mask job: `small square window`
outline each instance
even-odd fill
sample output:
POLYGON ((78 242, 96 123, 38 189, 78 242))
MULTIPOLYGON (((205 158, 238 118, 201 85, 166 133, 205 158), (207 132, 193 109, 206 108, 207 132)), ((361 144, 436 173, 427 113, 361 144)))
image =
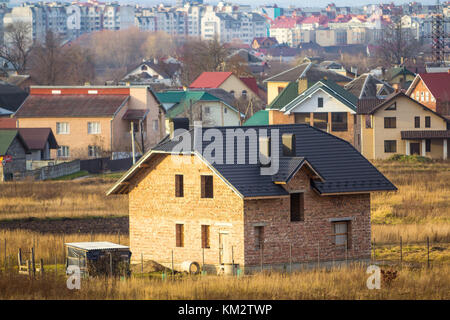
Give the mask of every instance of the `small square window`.
POLYGON ((384 120, 384 128, 396 128, 396 117, 385 117, 384 120))
POLYGON ((396 140, 386 140, 385 139, 384 144, 385 153, 395 153, 397 151, 396 148, 396 140))
POLYGON ((318 99, 318 108, 323 108, 323 99, 324 98, 320 97, 318 99))
POLYGON ((88 134, 100 134, 101 132, 101 126, 99 122, 88 122, 88 134))
POLYGON ((420 128, 420 116, 416 116, 414 119, 414 127, 416 128, 420 128))

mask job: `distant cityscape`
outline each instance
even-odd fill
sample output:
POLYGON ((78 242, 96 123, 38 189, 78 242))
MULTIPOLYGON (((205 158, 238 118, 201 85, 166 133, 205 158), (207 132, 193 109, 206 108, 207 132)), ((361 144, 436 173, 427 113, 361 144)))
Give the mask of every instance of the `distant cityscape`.
MULTIPOLYGON (((219 2, 215 5, 196 1, 177 0, 174 5, 164 5, 148 6, 100 2, 95 0, 67 2, 25 2, 18 6, 11 6, 8 0, 1 0, 0 5, 0 25, 1 29, 0 42, 4 41, 3 32, 8 25, 21 21, 30 25, 29 38, 35 41, 43 41, 47 32, 51 31, 67 41, 73 40, 84 34, 104 30, 121 30, 133 27, 152 32, 160 31, 181 39, 193 38, 207 40, 216 37, 222 43, 234 42, 249 46, 255 37, 274 37, 278 43, 291 47, 297 47, 303 44, 315 44, 325 47, 376 43, 380 38, 384 27, 392 23, 394 16, 400 20, 402 27, 421 43, 431 43, 432 23, 433 15, 439 12, 445 17, 450 17, 450 2, 429 5, 413 2, 397 5, 392 4, 364 5, 356 7, 338 6, 333 3, 321 8, 280 7, 275 5, 254 6, 224 2, 219 2)), ((446 19, 443 26, 444 33, 448 34, 450 29, 450 21, 446 19)))

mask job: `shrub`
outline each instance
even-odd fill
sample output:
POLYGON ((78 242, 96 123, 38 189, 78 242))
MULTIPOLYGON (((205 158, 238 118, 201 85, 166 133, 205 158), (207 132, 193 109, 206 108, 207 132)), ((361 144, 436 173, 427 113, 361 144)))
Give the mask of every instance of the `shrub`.
POLYGON ((422 156, 416 155, 407 155, 395 154, 388 159, 391 161, 407 162, 420 163, 428 163, 433 161, 430 158, 422 156))

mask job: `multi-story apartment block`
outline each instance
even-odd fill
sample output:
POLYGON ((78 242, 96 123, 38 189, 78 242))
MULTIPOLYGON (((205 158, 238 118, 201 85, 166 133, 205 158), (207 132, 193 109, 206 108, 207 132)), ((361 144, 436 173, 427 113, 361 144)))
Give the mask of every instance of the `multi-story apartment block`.
POLYGON ((212 40, 216 35, 220 42, 230 42, 234 40, 239 40, 245 43, 250 44, 255 37, 260 37, 267 36, 267 23, 264 17, 256 13, 229 13, 215 12, 211 10, 204 13, 201 22, 201 38, 207 40, 212 40))
MULTIPOLYGON (((37 5, 30 5, 26 6, 16 7, 12 8, 11 12, 4 15, 3 22, 4 28, 19 21, 28 24, 30 27, 29 34, 28 38, 32 41, 42 41, 45 39, 46 29, 46 25, 45 16, 43 8, 37 5)), ((5 42, 8 41, 6 33, 5 35, 5 42)))

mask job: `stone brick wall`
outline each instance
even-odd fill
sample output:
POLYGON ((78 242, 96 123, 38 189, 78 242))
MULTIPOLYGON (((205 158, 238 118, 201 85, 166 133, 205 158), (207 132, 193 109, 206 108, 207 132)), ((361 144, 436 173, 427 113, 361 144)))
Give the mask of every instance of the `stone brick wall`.
POLYGON ((349 259, 362 259, 370 257, 370 195, 319 196, 311 187, 307 169, 303 169, 284 187, 288 190, 304 192, 305 219, 301 222, 290 222, 290 197, 266 199, 242 200, 218 175, 213 177, 214 199, 205 199, 200 197, 202 174, 213 174, 211 169, 197 157, 187 156, 189 163, 177 163, 172 161, 172 155, 157 155, 146 168, 135 179, 129 195, 130 244, 133 262, 140 262, 142 252, 144 260, 154 260, 170 267, 173 252, 175 269, 179 269, 181 263, 188 260, 203 263, 203 251, 201 244, 201 225, 210 225, 210 248, 204 250, 204 259, 207 266, 217 266, 219 262, 219 234, 225 235, 227 240, 224 246, 229 260, 232 250, 234 262, 242 267, 260 265, 261 251, 255 248, 255 226, 264 226, 264 264, 278 264, 289 263, 289 251, 292 244, 292 262, 317 261, 317 253, 320 252, 320 260, 344 260, 346 253, 349 259), (331 238, 332 230, 331 219, 346 218, 351 219, 351 248, 347 251, 334 245, 331 238), (184 197, 175 197, 175 174, 182 174, 184 178, 184 197), (184 247, 176 247, 176 224, 184 224, 184 247))
POLYGON ((246 200, 244 205, 245 217, 245 262, 246 266, 259 265, 261 261, 261 250, 255 248, 255 225, 264 225, 264 239, 263 264, 289 264, 290 248, 292 244, 292 263, 311 261, 316 261, 320 253, 320 261, 345 260, 346 249, 335 246, 332 241, 333 225, 330 219, 343 218, 351 218, 351 248, 347 250, 347 258, 352 259, 365 259, 370 258, 370 239, 371 235, 370 222, 370 194, 330 196, 321 196, 310 187, 310 181, 305 169, 301 169, 297 174, 285 187, 288 191, 295 191, 304 192, 304 222, 290 222, 290 197, 261 200, 246 200))
POLYGON ((185 156, 189 160, 186 164, 172 162, 172 157, 167 155, 159 155, 152 162, 151 166, 135 181, 136 186, 129 194, 130 248, 132 252, 132 261, 139 262, 143 253, 144 260, 154 260, 167 266, 171 265, 172 249, 175 267, 177 269, 184 260, 196 261, 202 264, 204 251, 205 264, 216 266, 219 262, 219 233, 227 233, 229 248, 233 247, 234 261, 243 264, 243 239, 244 235, 243 220, 243 200, 217 176, 213 176, 213 185, 214 199, 201 198, 201 174, 212 175, 212 171, 197 157, 185 156), (201 244, 201 225, 210 225, 210 248, 203 250, 201 244), (182 174, 184 178, 184 197, 175 197, 175 174, 182 174), (184 247, 176 247, 176 234, 175 227, 177 223, 184 224, 184 247))

